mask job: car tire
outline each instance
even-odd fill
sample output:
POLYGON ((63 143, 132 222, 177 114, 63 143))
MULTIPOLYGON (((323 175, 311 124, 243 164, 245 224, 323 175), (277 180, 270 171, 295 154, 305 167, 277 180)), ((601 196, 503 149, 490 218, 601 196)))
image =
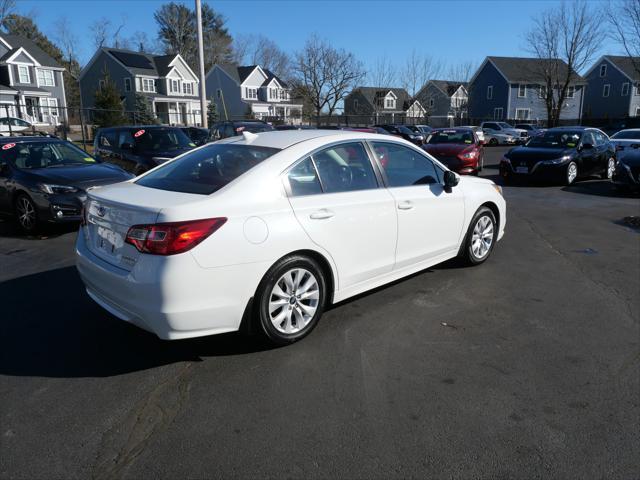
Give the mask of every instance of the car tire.
POLYGON ((16 198, 14 203, 15 211, 15 217, 20 228, 24 232, 28 234, 34 234, 38 229, 38 224, 39 220, 36 206, 32 199, 27 194, 21 193, 16 198))
POLYGON ((468 265, 478 265, 486 261, 489 257, 497 240, 498 228, 497 222, 494 214, 488 207, 481 207, 475 214, 471 221, 464 241, 458 254, 458 258, 468 265))
POLYGON ((478 169, 477 167, 478 172, 481 172, 483 169, 484 158, 482 157, 480 161, 478 163, 478 169))
POLYGON ((491 138, 488 143, 489 145, 494 146, 498 145, 499 142, 498 141, 496 138, 491 138))
POLYGON ((564 178, 565 185, 570 186, 575 182, 578 177, 579 172, 577 163, 573 161, 570 161, 565 170, 565 180, 564 178))
POLYGON ((280 346, 290 344, 303 338, 310 333, 317 324, 324 310, 327 296, 327 286, 322 269, 316 261, 308 257, 299 255, 290 255, 278 261, 264 276, 256 292, 257 319, 260 329, 270 342, 280 346))
POLYGON ((607 164, 604 171, 601 175, 601 179, 606 180, 611 180, 615 172, 615 167, 616 169, 615 163, 616 163, 614 159, 613 158, 609 158, 607 162, 607 164))

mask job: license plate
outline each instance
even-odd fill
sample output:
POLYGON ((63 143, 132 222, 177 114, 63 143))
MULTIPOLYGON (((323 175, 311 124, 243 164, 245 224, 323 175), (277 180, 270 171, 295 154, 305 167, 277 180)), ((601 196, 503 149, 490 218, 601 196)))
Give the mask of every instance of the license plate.
POLYGON ((97 233, 97 244, 98 248, 107 253, 113 255, 115 250, 118 243, 118 235, 114 232, 102 226, 98 226, 97 233))
POLYGON ((528 167, 524 166, 525 167, 516 167, 516 173, 528 173, 529 171, 528 167))

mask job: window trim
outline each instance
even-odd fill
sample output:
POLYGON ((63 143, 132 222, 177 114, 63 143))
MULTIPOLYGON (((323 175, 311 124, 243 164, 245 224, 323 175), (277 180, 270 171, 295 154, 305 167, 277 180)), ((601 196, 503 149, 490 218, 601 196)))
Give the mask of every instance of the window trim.
POLYGON ((610 97, 611 85, 612 84, 605 84, 603 85, 602 96, 603 98, 607 98, 610 97), (606 90, 606 94, 605 96, 605 92, 606 90))
POLYGON ((487 86, 486 99, 491 100, 493 99, 493 85, 489 85, 487 86))
POLYGON ((515 120, 529 121, 530 119, 531 113, 531 109, 529 108, 516 108, 515 113, 515 120), (526 117, 527 118, 519 118, 518 115, 518 111, 523 111, 527 112, 526 117))
POLYGON ((28 65, 17 65, 18 75, 18 83, 23 84, 30 84, 31 82, 31 74, 28 65), (23 67, 26 71, 26 76, 27 80, 26 82, 22 81, 22 75, 21 70, 23 67))
POLYGON ((42 68, 35 68, 36 74, 37 86, 54 87, 56 86, 55 74, 54 70, 42 68), (51 78, 51 84, 46 83, 45 74, 50 74, 51 78), (40 81, 40 73, 42 76, 43 82, 40 81))
POLYGON ((518 84, 518 98, 526 98, 527 96, 527 88, 526 84, 518 84), (523 88, 523 92, 521 95, 521 91, 523 88))
POLYGON ((625 82, 622 84, 621 95, 622 96, 628 96, 629 94, 630 84, 629 82, 625 82))

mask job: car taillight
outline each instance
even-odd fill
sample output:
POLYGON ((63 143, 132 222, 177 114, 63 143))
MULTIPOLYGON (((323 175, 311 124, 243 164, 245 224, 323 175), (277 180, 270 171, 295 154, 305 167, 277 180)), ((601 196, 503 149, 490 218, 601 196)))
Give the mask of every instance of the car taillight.
POLYGON ((158 255, 172 255, 185 252, 193 248, 217 230, 228 220, 224 217, 205 219, 181 222, 163 223, 147 225, 135 225, 129 228, 125 242, 134 245, 139 252, 158 255))
POLYGON ((462 160, 469 160, 474 159, 476 158, 478 154, 478 150, 474 147, 470 148, 463 151, 457 156, 462 160))

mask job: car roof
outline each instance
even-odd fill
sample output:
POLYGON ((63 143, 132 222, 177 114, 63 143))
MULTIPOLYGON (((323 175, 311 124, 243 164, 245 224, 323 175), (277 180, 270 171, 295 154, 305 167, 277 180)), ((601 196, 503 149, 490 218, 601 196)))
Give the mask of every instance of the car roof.
POLYGON ((379 140, 388 141, 390 136, 381 134, 344 130, 319 130, 276 130, 254 134, 248 139, 243 135, 235 136, 220 140, 215 143, 231 143, 241 145, 249 145, 285 149, 295 144, 320 138, 337 141, 346 140, 359 140, 365 137, 374 140, 379 140))
POLYGON ((0 136, 0 143, 4 144, 9 143, 39 142, 64 142, 65 140, 58 138, 60 137, 50 136, 37 135, 31 136, 0 136))
POLYGON ((103 127, 98 130, 102 131, 118 129, 149 129, 170 128, 174 128, 179 129, 183 128, 178 126, 164 125, 159 125, 154 124, 150 125, 122 125, 110 127, 103 127))

